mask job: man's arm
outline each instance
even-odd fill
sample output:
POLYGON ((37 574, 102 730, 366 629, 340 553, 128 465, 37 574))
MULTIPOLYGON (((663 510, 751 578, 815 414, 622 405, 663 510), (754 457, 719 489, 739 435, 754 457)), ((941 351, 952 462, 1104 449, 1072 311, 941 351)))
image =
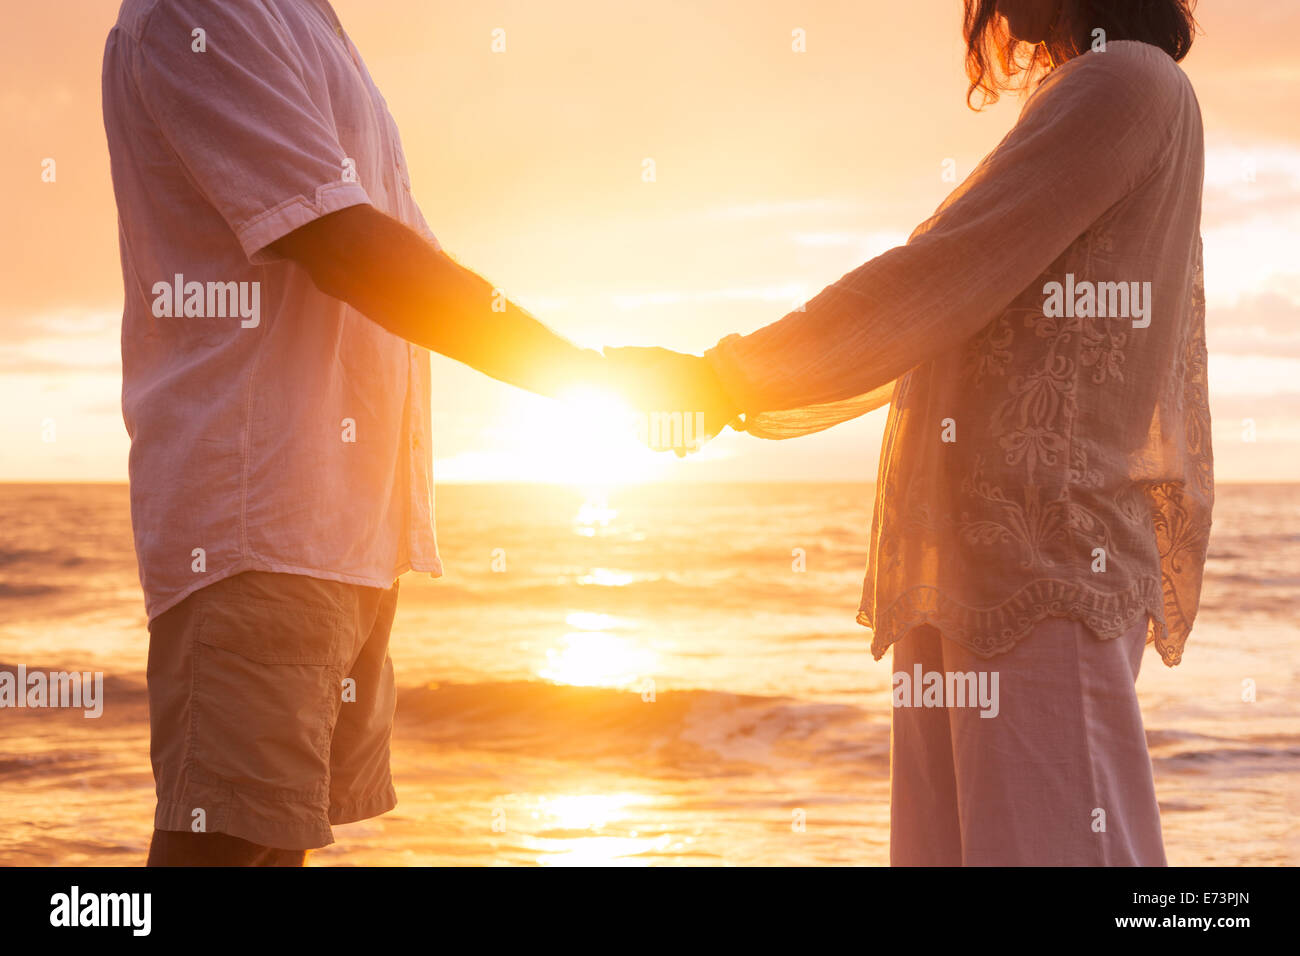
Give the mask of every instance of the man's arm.
POLYGON ((597 351, 581 349, 547 328, 516 304, 497 294, 490 283, 459 265, 411 229, 364 203, 325 215, 293 231, 271 245, 270 250, 303 266, 321 291, 348 303, 377 324, 402 338, 463 363, 497 379, 551 397, 565 386, 577 382, 597 383, 605 379, 604 359, 597 351))

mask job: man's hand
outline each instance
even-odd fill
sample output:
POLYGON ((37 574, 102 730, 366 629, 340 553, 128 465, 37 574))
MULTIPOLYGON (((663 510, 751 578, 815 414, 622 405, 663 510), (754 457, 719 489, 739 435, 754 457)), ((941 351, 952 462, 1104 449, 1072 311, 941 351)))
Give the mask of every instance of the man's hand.
POLYGON ((684 443, 650 440, 651 447, 662 448, 672 447, 679 457, 698 447, 737 419, 740 410, 727 394, 707 361, 701 357, 659 348, 628 347, 605 349, 609 371, 618 388, 640 412, 657 422, 689 421, 690 441, 684 443))

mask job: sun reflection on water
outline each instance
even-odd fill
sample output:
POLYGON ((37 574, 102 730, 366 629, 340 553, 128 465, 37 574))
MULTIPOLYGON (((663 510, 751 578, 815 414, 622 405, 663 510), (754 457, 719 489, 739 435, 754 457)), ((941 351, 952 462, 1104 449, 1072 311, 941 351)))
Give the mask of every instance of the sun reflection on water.
POLYGON ((573 630, 565 634, 555 647, 546 649, 546 660, 537 672, 544 679, 567 685, 620 688, 637 683, 655 672, 659 664, 658 655, 631 637, 617 632, 629 624, 626 620, 613 615, 584 611, 572 611, 566 615, 566 622, 573 630))
POLYGON ((649 802, 648 798, 636 793, 587 793, 583 794, 562 794, 540 797, 537 808, 532 813, 533 818, 551 827, 565 830, 600 829, 615 821, 625 819, 630 806, 649 802))
POLYGON ((574 518, 575 533, 587 537, 594 537, 599 533, 607 530, 619 512, 609 506, 607 495, 602 492, 590 492, 583 502, 574 518))
POLYGON ((608 614, 580 611, 574 611, 566 615, 566 622, 570 627, 584 631, 603 631, 613 629, 623 625, 623 621, 619 618, 608 614))
POLYGON ((671 846, 673 838, 670 834, 641 834, 635 828, 635 818, 656 802, 645 794, 623 792, 619 793, 560 794, 540 797, 530 815, 540 830, 535 838, 539 863, 552 866, 644 866, 649 860, 637 858, 643 854, 662 852, 671 846), (622 832, 613 835, 602 831, 617 826, 622 832))
POLYGON ((647 866, 651 862, 646 859, 638 859, 638 855, 650 851, 663 852, 670 846, 672 838, 667 834, 651 840, 636 838, 602 837, 587 837, 571 843, 558 852, 545 855, 537 860, 540 864, 550 866, 647 866))
POLYGON ((549 648, 546 652, 546 663, 538 672, 542 678, 559 683, 579 686, 628 687, 655 671, 658 662, 657 655, 650 649, 640 646, 632 639, 604 631, 574 631, 564 635, 558 648, 549 648))
POLYGON ((577 578, 577 583, 584 585, 592 585, 604 587, 621 587, 630 584, 635 580, 635 576, 631 573, 605 568, 593 568, 589 574, 582 575, 577 578))

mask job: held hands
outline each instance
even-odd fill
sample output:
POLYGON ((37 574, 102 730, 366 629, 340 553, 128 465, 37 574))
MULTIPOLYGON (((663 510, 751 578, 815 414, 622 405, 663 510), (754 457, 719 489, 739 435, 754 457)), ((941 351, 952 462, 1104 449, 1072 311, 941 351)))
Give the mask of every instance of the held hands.
POLYGON ((642 439, 654 450, 672 450, 680 457, 698 448, 738 418, 740 410, 726 393, 709 363, 701 357, 653 347, 626 347, 605 349, 606 370, 611 382, 640 413, 645 430, 642 439))

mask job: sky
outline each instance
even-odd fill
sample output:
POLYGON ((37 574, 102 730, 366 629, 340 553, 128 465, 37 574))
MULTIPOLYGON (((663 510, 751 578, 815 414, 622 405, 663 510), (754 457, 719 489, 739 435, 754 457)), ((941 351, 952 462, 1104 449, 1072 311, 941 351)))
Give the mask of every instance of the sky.
MULTIPOLYGON (((383 93, 401 131, 416 199, 445 248, 583 346, 657 345, 699 353, 728 333, 753 331, 908 235, 952 189, 944 166, 963 178, 1012 126, 1021 102, 1014 96, 979 114, 965 108, 959 0, 790 0, 671 0, 639 4, 586 0, 382 0, 338 0, 334 6, 383 93)), ((109 0, 9 4, 0 49, 0 190, 9 227, 0 234, 0 481, 125 480, 128 442, 120 413, 121 271, 98 84, 103 44, 118 7, 109 0), (53 158, 56 181, 42 182, 42 162, 53 158)), ((1203 32, 1184 64, 1202 107, 1208 148, 1203 222, 1216 474, 1220 481, 1300 481, 1300 60, 1291 47, 1300 27, 1300 5, 1291 0, 1201 0, 1197 13, 1203 32)), ((435 355, 433 410, 436 480, 766 479, 875 480, 885 411, 795 441, 767 442, 728 432, 685 461, 593 440, 577 411, 497 383, 435 355)))

